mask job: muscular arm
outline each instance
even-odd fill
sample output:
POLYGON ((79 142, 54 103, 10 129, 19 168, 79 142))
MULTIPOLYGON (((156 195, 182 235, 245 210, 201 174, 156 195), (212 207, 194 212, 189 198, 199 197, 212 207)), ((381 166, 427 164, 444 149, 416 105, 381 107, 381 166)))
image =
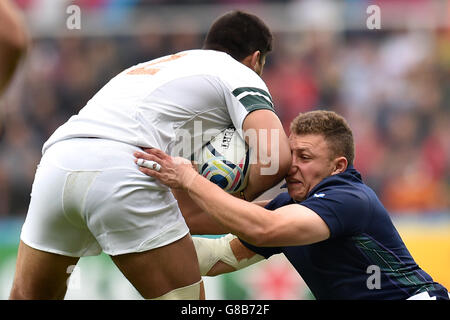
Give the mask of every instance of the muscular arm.
POLYGON ((324 221, 313 211, 306 207, 296 204, 285 206, 273 211, 270 211, 257 205, 233 197, 224 192, 218 187, 201 176, 197 175, 191 183, 189 189, 190 196, 200 207, 226 228, 230 229, 232 233, 253 244, 259 246, 275 246, 302 245, 314 243, 327 239, 330 235, 328 227, 324 221), (207 193, 203 192, 202 190, 211 190, 207 193))
POLYGON ((288 173, 291 163, 291 154, 288 140, 281 123, 275 113, 269 110, 257 110, 250 113, 244 121, 243 128, 246 141, 257 157, 257 163, 252 164, 250 168, 250 173, 248 184, 244 191, 245 199, 251 201, 255 199, 264 192, 279 183, 288 173))
MULTIPOLYGON (((230 229, 226 228, 221 224, 205 212, 189 197, 188 193, 180 189, 172 189, 172 193, 173 193, 178 202, 178 205, 189 228, 192 235, 206 235, 204 234, 215 235, 230 233, 230 229)), ((259 206, 263 207, 271 201, 269 200, 254 201, 253 203, 259 206)))
POLYGON ((198 206, 231 232, 244 240, 257 246, 281 246, 310 244, 327 239, 330 234, 328 226, 315 212, 304 206, 298 204, 288 205, 275 210, 271 211, 252 203, 239 199, 228 194, 219 187, 201 176, 193 169, 191 164, 182 163, 185 159, 178 158, 174 159, 158 149, 151 149, 148 153, 136 152, 135 157, 158 162, 161 166, 160 172, 145 168, 139 168, 142 172, 158 179, 163 183, 172 188, 181 188, 188 191, 191 198, 198 206))
POLYGON ((28 39, 20 16, 14 5, 8 0, 2 0, 0 3, 0 94, 3 92, 12 76, 20 60, 28 45, 28 39))
POLYGON ((188 193, 180 189, 172 189, 172 192, 177 200, 179 207, 192 235, 216 235, 229 233, 230 231, 205 212, 189 197, 188 193))

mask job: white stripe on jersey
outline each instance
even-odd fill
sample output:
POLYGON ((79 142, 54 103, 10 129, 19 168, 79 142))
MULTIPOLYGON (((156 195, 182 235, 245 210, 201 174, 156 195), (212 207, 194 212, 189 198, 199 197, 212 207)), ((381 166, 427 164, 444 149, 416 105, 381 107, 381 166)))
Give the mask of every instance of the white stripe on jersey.
POLYGON ((246 92, 243 92, 236 97, 239 101, 240 100, 244 97, 248 95, 255 95, 260 96, 264 98, 271 104, 269 105, 273 105, 272 102, 267 96, 257 92, 248 91, 244 91, 246 92))

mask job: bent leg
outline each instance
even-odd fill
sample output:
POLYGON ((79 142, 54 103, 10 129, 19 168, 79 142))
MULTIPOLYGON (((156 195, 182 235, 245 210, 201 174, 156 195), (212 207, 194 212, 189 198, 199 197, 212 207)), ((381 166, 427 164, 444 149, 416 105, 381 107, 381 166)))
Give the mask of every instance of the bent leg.
MULTIPOLYGON (((202 289, 201 279, 198 262, 194 246, 190 234, 188 234, 182 238, 165 246, 143 252, 111 256, 114 263, 145 299, 151 299, 162 296, 176 289, 190 286, 199 282, 202 289)), ((198 299, 202 298, 201 290, 198 299)))
POLYGON ((16 266, 16 271, 9 299, 37 299, 41 300, 58 299, 63 299, 67 289, 67 280, 70 275, 67 271, 69 266, 77 264, 79 257, 70 257, 51 253, 38 250, 31 247, 20 241, 16 266))

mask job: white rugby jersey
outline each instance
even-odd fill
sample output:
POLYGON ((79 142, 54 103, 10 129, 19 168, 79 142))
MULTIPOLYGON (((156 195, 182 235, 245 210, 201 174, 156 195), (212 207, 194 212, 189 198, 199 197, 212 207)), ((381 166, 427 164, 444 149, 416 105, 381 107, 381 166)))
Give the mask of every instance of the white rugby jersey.
POLYGON ((94 137, 114 140, 142 147, 156 147, 171 155, 186 155, 197 151, 211 136, 205 138, 204 133, 212 130, 222 130, 233 124, 237 129, 242 129, 244 119, 251 111, 259 109, 273 109, 273 102, 268 89, 263 80, 252 70, 223 52, 199 49, 185 51, 136 65, 122 72, 107 83, 80 111, 56 130, 43 146, 43 152, 56 142, 77 137, 94 137), (182 154, 180 154, 180 144, 184 144, 182 154), (190 146, 185 146, 189 139, 190 146))

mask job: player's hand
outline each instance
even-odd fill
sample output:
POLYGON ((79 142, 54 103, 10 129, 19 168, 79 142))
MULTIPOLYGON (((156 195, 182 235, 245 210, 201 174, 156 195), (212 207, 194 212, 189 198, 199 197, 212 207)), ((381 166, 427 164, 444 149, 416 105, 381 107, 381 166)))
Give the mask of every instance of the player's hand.
POLYGON ((144 152, 135 152, 134 155, 136 157, 135 162, 139 167, 139 170, 147 175, 155 178, 168 187, 176 189, 187 189, 198 174, 189 160, 179 157, 173 157, 156 148, 144 149, 144 152))

